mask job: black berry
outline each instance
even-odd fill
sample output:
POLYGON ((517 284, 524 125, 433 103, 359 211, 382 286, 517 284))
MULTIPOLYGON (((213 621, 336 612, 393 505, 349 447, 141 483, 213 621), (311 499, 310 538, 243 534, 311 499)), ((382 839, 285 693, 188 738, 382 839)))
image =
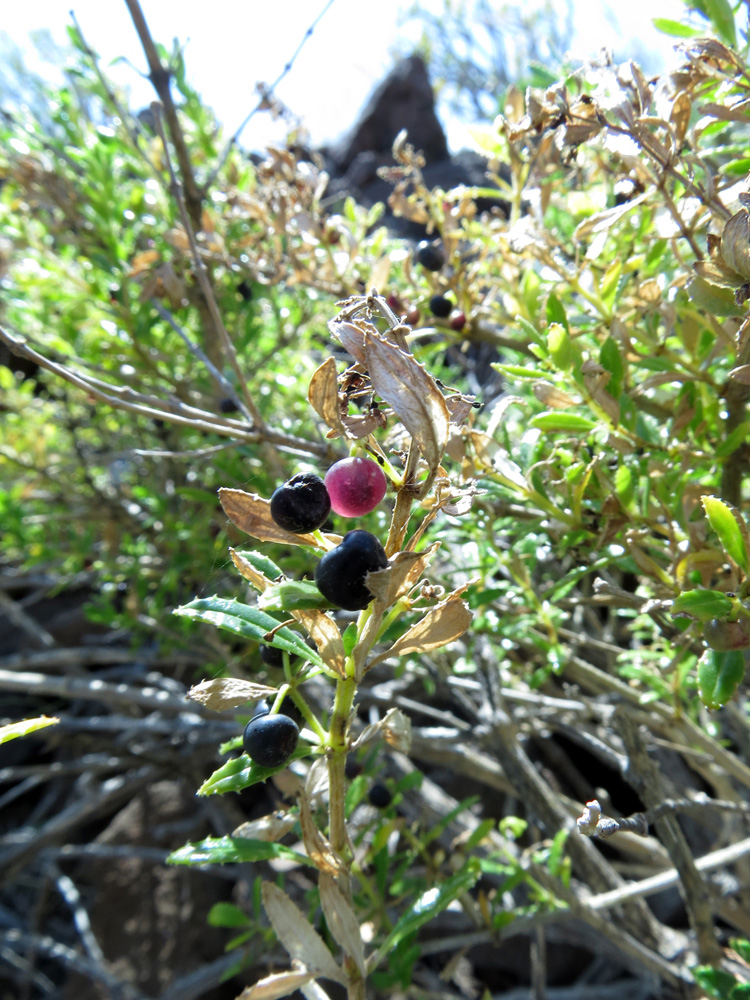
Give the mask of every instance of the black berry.
POLYGON ((416 250, 416 258, 419 264, 427 270, 434 272, 440 271, 445 264, 446 259, 445 252, 441 245, 425 240, 418 244, 416 250))
POLYGON ((340 544, 326 553, 318 563, 315 573, 315 581, 322 595, 332 603, 345 610, 363 610, 373 599, 373 595, 366 586, 365 579, 368 573, 388 566, 388 560, 383 546, 373 534, 360 528, 347 533, 340 544))
POLYGON ((270 504, 270 513, 276 524, 285 530, 299 534, 316 530, 324 524, 329 514, 331 507, 328 491, 321 478, 312 473, 299 473, 272 493, 270 504))
POLYGON ((269 666, 278 668, 283 667, 283 654, 282 650, 272 646, 266 645, 260 645, 260 657, 263 663, 269 666))
POLYGON ((278 767, 285 764, 296 748, 299 737, 299 729, 294 720, 285 715, 275 715, 265 714, 252 718, 244 730, 243 741, 244 750, 253 761, 263 767, 278 767))
POLYGON ((391 804, 392 796, 387 787, 381 783, 376 783, 369 789, 368 797, 371 804, 376 807, 382 809, 386 808, 391 804))
POLYGON ((432 297, 429 301, 429 308, 433 315, 440 318, 447 318, 453 309, 453 303, 446 296, 438 294, 432 297))
POLYGON ((225 397, 220 400, 219 404, 219 408, 221 412, 226 414, 236 412, 240 409, 236 401, 230 397, 225 397))

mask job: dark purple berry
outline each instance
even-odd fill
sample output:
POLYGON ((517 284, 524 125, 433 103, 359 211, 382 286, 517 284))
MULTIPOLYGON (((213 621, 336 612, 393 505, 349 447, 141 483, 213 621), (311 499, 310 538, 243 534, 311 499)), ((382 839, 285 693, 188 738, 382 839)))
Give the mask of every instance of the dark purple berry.
POLYGON ((283 667, 283 652, 279 648, 267 645, 260 645, 260 657, 262 662, 268 666, 279 668, 283 667))
POLYGON ((369 458, 361 457, 351 457, 340 461, 331 466, 325 476, 325 486, 328 492, 332 509, 341 516, 350 517, 364 516, 374 510, 384 497, 387 490, 387 483, 384 473, 378 464, 369 458))
POLYGON ((276 524, 285 530, 299 534, 316 530, 324 524, 329 514, 331 507, 329 495, 323 480, 313 473, 299 473, 272 493, 270 504, 270 513, 276 524))
POLYGON ((368 798, 371 804, 376 807, 382 809, 386 808, 391 804, 392 796, 387 787, 382 783, 376 783, 369 789, 368 798))
POLYGON ((439 318, 447 318, 450 314, 454 307, 453 302, 444 295, 439 294, 432 297, 429 301, 429 308, 433 315, 439 318))
POLYGON ((243 734, 243 747, 248 756, 260 766, 271 768, 279 767, 286 763, 296 748, 299 737, 299 729, 294 720, 285 715, 277 715, 266 714, 255 717, 248 722, 243 734))
POLYGON ((445 252, 442 246, 438 243, 425 240, 418 244, 416 250, 416 258, 419 264, 427 270, 433 272, 437 272, 441 270, 445 264, 446 258, 445 252))
POLYGON ((366 586, 365 579, 370 572, 387 568, 388 560, 383 546, 373 534, 360 528, 347 533, 339 545, 327 552, 318 563, 315 573, 315 581, 322 595, 333 604, 345 610, 363 610, 373 599, 373 595, 366 586))
POLYGON ((220 412, 227 414, 237 412, 239 407, 235 399, 228 397, 220 399, 219 406, 220 412))
POLYGON ((455 310, 450 314, 449 324, 450 328, 458 332, 462 331, 466 324, 466 314, 461 310, 455 310))

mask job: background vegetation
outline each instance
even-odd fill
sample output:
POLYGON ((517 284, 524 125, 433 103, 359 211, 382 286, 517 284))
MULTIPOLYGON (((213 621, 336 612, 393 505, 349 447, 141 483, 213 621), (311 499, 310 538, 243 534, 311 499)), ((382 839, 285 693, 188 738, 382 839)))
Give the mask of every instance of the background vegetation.
MULTIPOLYGON (((745 996, 750 992, 748 690, 745 678, 750 562, 747 521, 750 252, 747 34, 745 17, 720 0, 698 4, 688 21, 661 25, 684 40, 678 69, 648 80, 635 63, 599 64, 510 84, 474 140, 487 159, 488 190, 427 190, 418 154, 402 145, 393 170, 391 207, 443 242, 448 262, 438 273, 417 266, 411 244, 391 237, 381 211, 327 200, 321 163, 292 146, 251 158, 225 136, 187 82, 180 50, 155 45, 135 1, 130 2, 159 102, 137 115, 112 88, 78 29, 66 85, 48 92, 44 120, 3 114, 1 163, 0 606, 7 642, 0 666, 4 718, 56 714, 59 724, 3 746, 0 918, 5 996, 227 997, 298 960, 291 977, 244 996, 341 996, 332 967, 356 996, 356 947, 334 914, 352 915, 368 955, 367 996, 568 996, 745 996), (199 596, 253 600, 226 553, 230 544, 297 580, 313 575, 314 549, 252 542, 225 519, 216 490, 235 487, 265 497, 297 470, 323 471, 349 449, 307 402, 311 376, 331 356, 340 375, 350 362, 329 328, 345 301, 374 289, 409 323, 408 347, 440 386, 483 404, 454 416, 435 491, 419 499, 428 519, 420 545, 442 543, 427 571, 427 603, 459 590, 472 612, 471 627, 445 644, 387 657, 416 619, 406 613, 378 638, 382 658, 358 689, 352 737, 396 707, 411 721, 411 736, 383 731, 351 754, 345 807, 355 863, 351 900, 332 910, 299 802, 307 801, 325 833, 325 785, 307 757, 263 784, 245 773, 227 786, 211 786, 251 708, 220 714, 184 698, 192 684, 219 675, 278 688, 278 674, 260 660, 257 633, 230 636, 171 613, 199 596), (266 883, 297 905, 287 933, 266 883), (444 322, 430 315, 429 298, 448 293, 456 309, 444 322), (499 192, 503 204, 480 216, 474 199, 499 192), (390 794, 381 808, 367 798, 376 783, 390 794)), ((371 439, 401 471, 408 437, 394 417, 371 439)), ((305 682, 306 704, 326 724, 334 688, 323 674, 305 682)), ((361 522, 385 541, 392 500, 361 522)))

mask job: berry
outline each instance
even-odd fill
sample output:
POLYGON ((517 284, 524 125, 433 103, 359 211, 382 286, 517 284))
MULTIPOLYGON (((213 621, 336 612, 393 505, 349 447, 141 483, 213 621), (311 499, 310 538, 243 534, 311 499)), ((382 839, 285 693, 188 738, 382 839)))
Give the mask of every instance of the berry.
POLYGON ((388 807, 391 803, 392 799, 392 795, 386 786, 381 783, 376 783, 370 789, 368 795, 368 799, 373 806, 383 809, 388 807))
POLYGON ((296 748, 299 736, 299 729, 295 721, 285 715, 275 715, 265 714, 257 716, 250 720, 244 730, 243 741, 244 750, 253 761, 263 767, 275 768, 285 764, 296 748))
POLYGON ((450 328, 458 332, 462 331, 466 324, 466 316, 464 312, 460 310, 455 310, 450 314, 449 324, 450 328))
POLYGON ((347 779, 352 780, 362 774, 364 770, 363 766, 353 755, 349 755, 346 760, 345 767, 345 775, 347 779))
POLYGON ((268 666, 281 668, 283 665, 283 652, 279 648, 267 645, 261 645, 259 650, 261 661, 268 666))
POLYGON ((340 461, 331 466, 325 476, 325 486, 329 492, 331 508, 343 517, 357 517, 370 513, 386 495, 387 483, 384 473, 378 464, 369 458, 352 457, 340 461))
POLYGON ((419 324, 421 317, 420 311, 417 307, 413 306, 407 310, 406 317, 406 321, 411 327, 415 327, 419 324))
POLYGON ((416 258, 419 264, 427 270, 434 272, 440 271, 445 264, 446 259, 445 252, 440 244, 425 240, 420 242, 417 246, 416 251, 416 258))
POLYGON ((285 530, 299 534, 316 530, 325 523, 331 508, 331 502, 324 482, 314 473, 299 473, 273 492, 270 502, 270 513, 276 524, 285 530))
POLYGON ((439 318, 447 318, 453 309, 453 303, 444 295, 439 294, 432 297, 429 301, 429 308, 433 315, 439 318))
POLYGON ((750 619, 744 619, 734 622, 725 621, 717 618, 706 623, 703 632, 703 637, 709 647, 716 651, 726 651, 744 649, 750 647, 750 619))
POLYGON ((366 586, 365 579, 368 573, 388 566, 388 560, 384 549, 379 540, 371 533, 361 529, 347 532, 340 544, 326 553, 319 562, 315 571, 315 581, 322 595, 332 603, 345 610, 363 610, 373 599, 373 595, 366 586))
POLYGON ((240 409, 237 403, 232 397, 225 397, 220 400, 219 405, 220 412, 227 414, 230 413, 236 412, 240 409))

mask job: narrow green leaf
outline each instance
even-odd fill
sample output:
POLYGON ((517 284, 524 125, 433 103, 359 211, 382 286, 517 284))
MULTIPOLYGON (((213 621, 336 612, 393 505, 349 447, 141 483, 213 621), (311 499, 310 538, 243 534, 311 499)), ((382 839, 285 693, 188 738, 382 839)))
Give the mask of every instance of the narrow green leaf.
POLYGON ((407 936, 413 933, 446 909, 452 902, 472 887, 478 879, 481 871, 479 863, 476 858, 470 858, 464 868, 438 885, 424 892, 398 921, 380 948, 383 955, 392 949, 407 936))
POLYGON ((622 389, 624 374, 624 363, 619 346, 613 337, 608 336, 602 345, 599 355, 600 364, 611 373, 611 377, 606 389, 615 400, 619 399, 622 389))
POLYGON ((732 610, 732 601, 725 593, 713 590, 696 589, 682 592, 672 603, 671 615, 686 615, 705 623, 715 618, 726 618, 732 610))
POLYGON ((729 557, 747 574, 749 566, 747 549, 743 532, 738 521, 738 516, 736 510, 718 498, 704 495, 700 498, 712 528, 718 536, 722 546, 729 557))
POLYGON ((532 426, 548 433, 560 432, 571 433, 584 433, 592 430, 596 427, 596 423, 588 418, 572 413, 560 411, 548 411, 534 417, 530 422, 532 426))
POLYGON ((750 435, 750 421, 742 421, 714 450, 714 457, 718 459, 726 458, 734 452, 745 443, 750 435))
POLYGON ((551 359, 557 369, 564 372, 568 371, 572 368, 575 358, 573 346, 568 330, 560 323, 551 323, 548 329, 547 338, 547 348, 551 359))
POLYGON ((269 558, 265 555, 255 550, 237 550, 240 555, 256 570, 264 575, 270 580, 276 580, 284 575, 282 570, 269 558))
POLYGON ((713 650, 706 650, 698 663, 698 689, 701 700, 709 709, 717 709, 730 700, 745 675, 745 659, 743 653, 737 649, 724 652, 713 650))
POLYGON ((231 928, 242 927, 246 926, 251 923, 251 919, 241 908, 230 902, 218 902, 211 907, 207 917, 207 922, 210 926, 231 928))
POLYGON ((549 324, 558 324, 563 326, 569 334, 569 327, 565 309, 560 299, 553 293, 548 296, 546 307, 546 317, 549 324))
POLYGON ((308 743, 302 743, 297 748, 287 762, 280 767, 272 768, 263 767, 253 762, 247 755, 243 754, 228 761, 213 773, 198 789, 197 795, 204 796, 234 792, 239 792, 251 786, 265 781, 279 770, 283 770, 290 763, 295 760, 304 758, 310 754, 312 748, 308 743))
POLYGON ((687 25, 675 20, 664 18, 653 18, 652 23, 657 30, 662 33, 674 37, 688 38, 700 36, 701 32, 697 29, 692 28, 687 25))
MULTIPOLYGON (((256 608, 231 600, 215 596, 207 598, 197 599, 175 610, 174 614, 211 624, 251 640, 266 643, 265 635, 280 625, 279 620, 256 608)), ((307 646, 301 636, 284 626, 275 632, 272 641, 266 644, 285 650, 321 667, 325 667, 324 662, 316 651, 307 646)))
POLYGON ((256 840, 226 836, 218 838, 210 837, 198 842, 188 844, 170 854, 166 863, 173 864, 194 865, 210 863, 219 864, 265 861, 274 858, 282 858, 306 865, 313 864, 309 858, 280 844, 256 840))
POLYGON ((59 719, 55 717, 50 717, 42 716, 13 723, 0 727, 0 744, 7 742, 13 739, 28 735, 43 728, 54 725, 59 723, 59 719))
POLYGON ((286 611, 313 609, 327 609, 333 607, 321 594, 316 584, 312 581, 297 581, 285 580, 268 587, 258 598, 258 606, 262 609, 280 609, 286 611))

